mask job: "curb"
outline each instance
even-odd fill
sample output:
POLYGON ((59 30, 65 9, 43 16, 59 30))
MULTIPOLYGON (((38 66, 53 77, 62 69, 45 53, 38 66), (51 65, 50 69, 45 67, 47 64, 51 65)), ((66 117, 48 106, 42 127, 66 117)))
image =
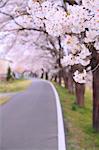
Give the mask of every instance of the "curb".
POLYGON ((51 86, 55 95, 56 99, 57 112, 58 126, 58 150, 66 150, 65 136, 64 125, 62 111, 60 101, 59 96, 53 84, 49 82, 49 83, 51 86))
POLYGON ((42 81, 49 84, 52 88, 53 92, 55 96, 56 101, 57 115, 58 129, 58 150, 66 150, 65 134, 64 128, 64 124, 62 112, 60 101, 60 99, 55 87, 54 86, 51 82, 46 80, 41 79, 38 81, 42 81))

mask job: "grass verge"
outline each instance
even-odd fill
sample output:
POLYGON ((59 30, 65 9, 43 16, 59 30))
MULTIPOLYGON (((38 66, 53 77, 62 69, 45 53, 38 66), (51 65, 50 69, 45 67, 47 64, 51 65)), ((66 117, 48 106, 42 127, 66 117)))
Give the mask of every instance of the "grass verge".
POLYGON ((3 82, 0 82, 0 92, 3 93, 12 92, 16 92, 24 90, 31 84, 31 81, 29 80, 14 80, 16 81, 5 82, 7 81, 3 82))
POLYGON ((10 97, 2 97, 4 98, 0 98, 0 105, 3 105, 9 101, 10 97))
POLYGON ((68 90, 64 89, 66 88, 61 87, 55 83, 54 84, 59 94, 63 111, 65 124, 66 124, 66 128, 67 150, 99 150, 99 133, 97 133, 93 130, 92 125, 92 100, 91 96, 92 94, 90 90, 88 89, 86 90, 85 99, 85 106, 84 108, 80 108, 75 105, 75 96, 68 93, 68 90))

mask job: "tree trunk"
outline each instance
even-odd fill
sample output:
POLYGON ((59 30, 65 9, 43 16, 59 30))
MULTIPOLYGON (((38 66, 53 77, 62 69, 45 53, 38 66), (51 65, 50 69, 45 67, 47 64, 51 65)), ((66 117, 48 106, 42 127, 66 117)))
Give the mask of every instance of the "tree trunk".
POLYGON ((64 84, 66 89, 68 89, 68 79, 66 75, 65 74, 63 78, 64 80, 64 84))
POLYGON ((57 75, 55 75, 54 80, 57 84, 57 75))
POLYGON ((53 81, 53 77, 54 79, 53 75, 50 80, 51 81, 53 81))
POLYGON ((98 69, 96 69, 93 73, 93 126, 95 130, 99 132, 99 66, 98 69))
POLYGON ((41 80, 42 79, 44 78, 44 69, 42 68, 41 80))
POLYGON ((46 72, 45 75, 45 79, 48 80, 49 79, 48 74, 48 72, 46 72))
POLYGON ((68 73, 68 90, 72 95, 74 92, 74 83, 72 73, 71 69, 68 73))
POLYGON ((97 52, 93 45, 91 45, 92 58, 91 61, 91 66, 93 74, 93 127, 98 133, 99 131, 99 53, 97 53, 97 52))
POLYGON ((85 84, 83 84, 75 83, 75 89, 76 101, 77 105, 81 107, 84 107, 84 103, 85 99, 84 101, 85 88, 85 84))
POLYGON ((60 70, 58 74, 59 80, 59 85, 63 84, 62 83, 62 71, 60 70))
POLYGON ((68 79, 67 74, 64 68, 63 70, 63 74, 62 74, 65 86, 65 88, 68 88, 68 79))
POLYGON ((41 79, 45 78, 44 77, 44 73, 41 74, 41 79))

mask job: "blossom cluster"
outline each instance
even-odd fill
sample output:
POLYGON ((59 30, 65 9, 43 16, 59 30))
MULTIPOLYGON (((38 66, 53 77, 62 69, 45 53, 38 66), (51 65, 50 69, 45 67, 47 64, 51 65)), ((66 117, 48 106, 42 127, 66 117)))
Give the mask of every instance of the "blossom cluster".
MULTIPOLYGON (((82 0, 82 4, 80 5, 73 5, 66 4, 67 6, 67 10, 65 10, 63 6, 62 8, 62 3, 58 1, 52 1, 46 0, 48 1, 43 1, 29 0, 29 6, 28 11, 31 15, 36 26, 41 27, 45 27, 47 32, 51 35, 54 36, 64 36, 63 40, 62 42, 65 53, 65 55, 62 61, 63 66, 71 66, 80 64, 85 68, 90 62, 90 58, 91 52, 86 47, 84 43, 94 42, 93 43, 98 53, 99 51, 99 19, 98 21, 99 16, 98 11, 99 13, 98 7, 99 1, 97 0, 82 0), (84 36, 82 37, 81 33, 84 33, 84 36)), ((86 71, 84 68, 83 72, 76 71, 74 74, 74 78, 76 82, 86 83, 85 82, 86 75, 86 71)))
MULTIPOLYGON (((99 49, 99 23, 98 16, 99 18, 98 9, 98 0, 82 0, 82 5, 76 5, 70 6, 72 5, 67 4, 67 11, 62 7, 62 3, 58 1, 43 1, 29 0, 29 7, 28 12, 32 15, 33 21, 34 22, 36 26, 45 28, 48 33, 49 34, 53 36, 61 36, 66 35, 62 43, 63 43, 64 50, 66 55, 64 57, 62 61, 62 65, 65 66, 71 66, 80 64, 81 65, 85 67, 86 66, 90 63, 90 58, 91 52, 85 47, 84 43, 94 42, 94 46, 96 49, 98 53, 99 49), (85 36, 80 38, 81 34, 81 33, 85 32, 85 36)), ((81 74, 77 69, 75 73, 74 72, 74 77, 73 77, 76 82, 85 83, 86 73, 86 72, 85 68, 81 74)))
POLYGON ((87 58, 91 55, 91 51, 90 53, 89 49, 87 49, 85 45, 80 43, 77 37, 75 36, 67 36, 67 38, 65 40, 66 48, 68 48, 64 50, 68 51, 68 55, 67 53, 66 56, 65 55, 62 61, 63 66, 70 66, 68 65, 72 66, 76 64, 81 64, 82 66, 86 66, 90 63, 90 59, 87 58))
POLYGON ((51 35, 55 36, 59 36, 59 35, 63 34, 64 30, 65 32, 66 20, 66 13, 62 7, 62 3, 59 1, 55 2, 57 1, 48 1, 48 0, 41 3, 34 0, 29 0, 28 7, 28 11, 32 16, 34 24, 38 27, 45 27, 47 32, 51 35))
POLYGON ((75 72, 73 78, 75 81, 76 82, 80 83, 81 84, 86 83, 87 75, 86 70, 84 68, 83 72, 79 72, 77 69, 75 72))
MULTIPOLYGON (((37 26, 41 26, 39 27, 45 26, 48 33, 54 36, 58 36, 67 33, 74 33, 78 34, 84 31, 86 30, 84 29, 91 29, 87 31, 89 32, 93 32, 93 36, 97 36, 97 33, 95 33, 99 28, 98 14, 97 1, 97 0, 92 1, 86 0, 88 1, 84 0, 82 1, 82 5, 78 5, 70 6, 72 5, 67 5, 67 10, 66 12, 62 6, 62 3, 59 1, 50 1, 48 0, 41 3, 34 0, 29 0, 28 8, 28 12, 32 15, 33 20, 37 26)), ((87 34, 88 39, 91 36, 87 34)))

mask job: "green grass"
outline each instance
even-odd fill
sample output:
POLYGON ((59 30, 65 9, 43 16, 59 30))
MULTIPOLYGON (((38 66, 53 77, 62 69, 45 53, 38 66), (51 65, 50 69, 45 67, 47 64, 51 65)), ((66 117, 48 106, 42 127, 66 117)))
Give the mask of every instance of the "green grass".
POLYGON ((67 138, 66 136, 67 142, 67 149, 70 150, 99 150, 99 133, 97 133, 93 130, 92 125, 92 92, 88 89, 86 90, 85 99, 85 106, 84 108, 80 108, 74 103, 75 101, 75 96, 68 93, 68 92, 65 88, 61 87, 55 83, 54 84, 58 92, 60 97, 61 103, 63 109, 64 119, 66 127, 66 132, 67 138))
POLYGON ((27 80, 14 80, 16 81, 12 81, 6 82, 7 81, 3 82, 0 82, 0 92, 3 93, 12 92, 16 92, 24 90, 31 84, 31 81, 27 80))
POLYGON ((4 98, 0 98, 0 105, 3 105, 7 103, 10 99, 10 97, 2 97, 4 98))

